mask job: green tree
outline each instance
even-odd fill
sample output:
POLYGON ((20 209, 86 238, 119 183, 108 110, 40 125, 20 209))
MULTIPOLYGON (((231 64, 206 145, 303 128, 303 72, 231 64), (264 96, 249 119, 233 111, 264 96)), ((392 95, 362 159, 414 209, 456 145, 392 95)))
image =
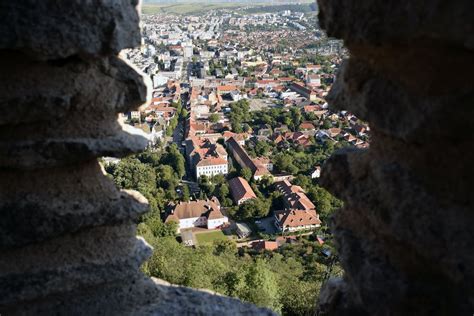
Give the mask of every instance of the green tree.
POLYGON ((183 185, 182 188, 182 201, 187 202, 189 202, 190 198, 190 191, 188 185, 183 185))
POLYGON ((217 123, 219 120, 219 115, 215 113, 211 114, 209 117, 209 121, 212 123, 217 123))
POLYGON ((216 186, 212 183, 208 177, 202 174, 198 181, 200 189, 201 189, 201 193, 207 196, 207 197, 211 197, 215 191, 216 186))
POLYGON ((159 166, 161 163, 161 153, 150 148, 147 148, 145 151, 137 155, 137 159, 141 162, 145 164, 150 165, 155 168, 159 166))
POLYGON ((171 166, 165 165, 160 165, 156 170, 157 177, 156 186, 164 191, 166 199, 171 200, 176 200, 176 189, 179 184, 179 180, 176 176, 174 170, 171 166))
POLYGON ((291 116, 291 122, 292 130, 297 130, 301 123, 301 117, 302 119, 301 111, 300 109, 296 107, 292 107, 290 110, 291 116))
POLYGON ((333 196, 326 190, 318 185, 313 185, 308 192, 308 197, 313 201, 320 216, 323 222, 326 222, 331 214, 333 213, 335 209, 342 207, 342 202, 333 196))
POLYGON ((274 180, 273 176, 269 175, 264 175, 258 182, 260 187, 261 187, 263 191, 268 192, 268 191, 273 184, 274 182, 274 180))
POLYGON ((270 210, 271 201, 265 199, 257 198, 255 199, 248 200, 240 205, 239 208, 238 216, 242 219, 248 220, 254 218, 259 218, 267 216, 270 210))
POLYGON ((124 159, 118 163, 114 171, 114 180, 117 186, 122 189, 131 189, 139 191, 143 194, 152 192, 154 190, 156 181, 156 175, 152 167, 148 165, 142 163, 138 160, 133 158, 124 159))
POLYGON ((245 276, 245 286, 241 291, 238 296, 259 306, 268 307, 278 312, 281 310, 281 304, 279 301, 279 290, 275 275, 270 269, 267 263, 261 259, 257 259, 256 262, 249 267, 245 276))
POLYGON ((225 240, 215 240, 213 243, 214 250, 213 254, 218 256, 223 255, 235 255, 237 252, 237 247, 234 241, 227 239, 223 239, 225 240))
POLYGON ((245 167, 240 170, 240 176, 245 179, 245 180, 250 181, 252 177, 252 172, 249 167, 245 167))
POLYGON ((183 156, 176 145, 177 144, 171 144, 167 149, 167 151, 163 156, 160 162, 163 164, 171 166, 173 168, 177 175, 180 179, 184 176, 186 171, 185 164, 185 160, 183 156))
POLYGON ((223 283, 224 287, 224 294, 228 295, 229 296, 237 297, 239 294, 244 292, 245 283, 245 279, 243 274, 238 271, 228 271, 224 276, 224 277, 221 282, 223 283))
POLYGON ((293 182, 293 184, 300 186, 305 190, 309 190, 312 186, 312 181, 310 177, 302 174, 298 174, 292 182, 293 182))
POLYGON ((220 201, 222 201, 228 197, 230 192, 229 187, 227 184, 221 184, 215 195, 219 198, 220 201))
POLYGON ((324 129, 328 129, 332 128, 332 123, 329 119, 325 119, 323 122, 322 127, 324 129))
POLYGON ((187 117, 189 113, 188 113, 187 109, 183 107, 183 109, 181 111, 180 115, 183 120, 185 120, 187 117))
POLYGON ((232 126, 232 130, 236 133, 241 133, 243 130, 242 125, 245 121, 246 122, 250 120, 249 108, 250 110, 249 104, 247 100, 243 99, 230 105, 231 113, 230 111, 229 118, 232 126))
POLYGON ((173 237, 177 234, 178 223, 171 221, 167 223, 163 223, 159 215, 157 216, 153 216, 148 219, 144 222, 150 229, 154 237, 158 238, 163 237, 169 237, 167 236, 173 237))
POLYGON ((271 152, 272 148, 268 142, 266 141, 257 141, 256 145, 255 146, 255 151, 258 156, 266 156, 271 152))
POLYGON ((274 158, 274 165, 279 171, 284 172, 288 172, 292 174, 295 174, 299 172, 299 170, 293 163, 293 158, 290 154, 284 153, 278 153, 274 158))

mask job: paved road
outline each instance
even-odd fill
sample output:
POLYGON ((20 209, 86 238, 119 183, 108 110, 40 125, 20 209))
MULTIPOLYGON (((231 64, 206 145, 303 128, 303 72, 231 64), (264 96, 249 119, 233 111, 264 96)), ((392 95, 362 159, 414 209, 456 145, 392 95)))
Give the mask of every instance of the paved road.
POLYGON ((179 122, 177 127, 176 128, 173 133, 172 140, 172 142, 176 144, 179 147, 177 148, 181 147, 184 135, 184 131, 183 122, 179 122))
POLYGON ((274 224, 275 218, 272 216, 260 220, 260 224, 257 224, 257 226, 263 230, 261 231, 267 234, 274 234, 278 233, 278 231, 274 224))

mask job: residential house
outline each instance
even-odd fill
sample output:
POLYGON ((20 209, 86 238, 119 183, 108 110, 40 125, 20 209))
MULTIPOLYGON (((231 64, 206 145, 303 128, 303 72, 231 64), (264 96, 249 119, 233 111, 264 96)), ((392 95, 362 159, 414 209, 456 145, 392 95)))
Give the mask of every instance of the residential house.
POLYGON ((321 168, 320 166, 316 166, 314 170, 311 175, 311 176, 313 179, 318 178, 320 178, 321 174, 321 168))
POLYGON ((203 175, 208 176, 206 177, 211 177, 215 175, 221 174, 223 175, 228 174, 228 161, 219 157, 214 157, 210 158, 206 157, 200 160, 196 165, 196 170, 195 168, 196 175, 196 179, 199 179, 203 175))
POLYGON ((218 174, 222 174, 224 175, 228 173, 228 156, 224 147, 218 143, 207 138, 199 137, 190 137, 185 141, 186 153, 189 167, 194 170, 196 179, 203 175, 210 177, 218 174))
POLYGON ((131 111, 129 114, 130 121, 131 120, 140 120, 141 118, 140 112, 138 111, 131 111))
POLYGON ((259 158, 252 159, 255 165, 259 166, 263 166, 264 167, 269 171, 273 171, 273 167, 274 167, 272 162, 271 162, 270 158, 266 157, 257 157, 259 158))
POLYGON ((305 87, 304 86, 297 83, 293 83, 290 85, 290 89, 295 92, 299 94, 307 99, 311 101, 316 101, 317 99, 317 93, 314 91, 305 87))
POLYGON ((283 198, 285 205, 285 210, 275 211, 275 226, 281 231, 294 231, 312 229, 320 227, 321 222, 315 208, 315 206, 306 195, 304 191, 300 186, 293 185, 287 180, 275 184, 276 188, 283 194, 283 198))
POLYGON ((278 230, 286 232, 287 231, 291 232, 303 230, 307 230, 316 228, 320 227, 321 222, 318 215, 315 210, 303 210, 291 209, 287 210, 275 211, 275 225, 278 230))
POLYGON ((248 134, 244 133, 237 134, 230 131, 224 131, 222 135, 225 141, 227 141, 232 137, 236 140, 239 145, 243 146, 245 145, 245 141, 249 138, 248 134))
POLYGON ((229 181, 229 185, 230 189, 234 202, 238 205, 240 205, 245 202, 251 199, 255 199, 256 197, 255 193, 246 180, 240 177, 237 177, 230 180, 229 181))
POLYGON ((226 85, 222 86, 218 86, 216 89, 218 94, 220 95, 224 94, 228 94, 234 91, 239 91, 239 88, 237 86, 233 85, 226 85))
POLYGON ((262 165, 258 165, 253 161, 245 150, 233 137, 232 137, 227 140, 227 145, 235 161, 243 168, 247 167, 252 171, 254 179, 257 180, 261 179, 264 175, 272 175, 266 167, 262 165))
POLYGON ((316 74, 308 74, 306 78, 306 83, 313 87, 322 85, 321 84, 321 80, 320 75, 316 74))
POLYGON ((313 123, 309 122, 302 122, 300 125, 300 129, 304 131, 315 130, 315 125, 314 127, 313 123))
POLYGON ((340 128, 331 128, 327 130, 330 137, 333 138, 334 138, 340 135, 342 131, 340 128))
POLYGON ((252 248, 256 251, 263 251, 265 250, 270 251, 277 250, 279 246, 278 242, 274 241, 270 241, 260 240, 259 241, 255 241, 251 243, 252 248))
POLYGON ((178 223, 178 230, 196 227, 204 227, 208 229, 215 229, 224 225, 229 222, 228 218, 222 214, 220 204, 217 198, 215 196, 210 200, 202 200, 186 202, 180 202, 172 208, 165 221, 166 222, 174 221, 178 223))

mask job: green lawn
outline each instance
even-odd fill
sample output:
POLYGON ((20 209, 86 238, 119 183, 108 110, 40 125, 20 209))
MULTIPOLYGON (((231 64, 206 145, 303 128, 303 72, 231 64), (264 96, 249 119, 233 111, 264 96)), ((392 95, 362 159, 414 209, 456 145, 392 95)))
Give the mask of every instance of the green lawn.
POLYGON ((213 232, 203 233, 199 233, 195 234, 195 236, 199 245, 202 245, 206 243, 211 243, 215 240, 227 240, 228 238, 224 235, 222 231, 211 231, 213 232))

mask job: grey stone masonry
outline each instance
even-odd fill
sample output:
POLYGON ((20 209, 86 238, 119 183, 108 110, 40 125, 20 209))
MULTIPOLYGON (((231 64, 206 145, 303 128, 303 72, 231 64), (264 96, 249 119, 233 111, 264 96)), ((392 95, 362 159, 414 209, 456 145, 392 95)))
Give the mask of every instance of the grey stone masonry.
POLYGON ((474 86, 472 76, 474 72, 474 2, 470 0, 389 0, 383 1, 319 0, 319 23, 330 36, 343 39, 350 52, 350 58, 346 61, 328 98, 331 108, 348 110, 368 122, 371 128, 371 144, 368 150, 344 150, 335 154, 323 167, 322 184, 346 203, 334 216, 332 225, 345 275, 343 279, 333 279, 324 286, 320 296, 320 307, 323 315, 472 315, 474 310, 474 86))
POLYGON ((0 315, 274 315, 270 311, 213 293, 174 286, 162 281, 145 277, 138 269, 152 253, 151 247, 141 238, 136 236, 136 222, 148 209, 148 201, 138 192, 118 190, 106 174, 96 158, 104 156, 122 157, 145 149, 147 141, 140 132, 120 122, 119 114, 143 106, 149 99, 148 83, 137 70, 119 57, 120 50, 140 45, 138 0, 13 0, 0 3, 0 155, 0 315))

